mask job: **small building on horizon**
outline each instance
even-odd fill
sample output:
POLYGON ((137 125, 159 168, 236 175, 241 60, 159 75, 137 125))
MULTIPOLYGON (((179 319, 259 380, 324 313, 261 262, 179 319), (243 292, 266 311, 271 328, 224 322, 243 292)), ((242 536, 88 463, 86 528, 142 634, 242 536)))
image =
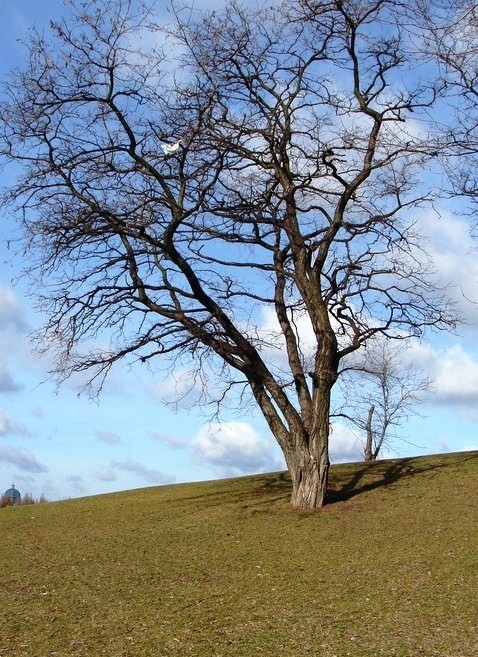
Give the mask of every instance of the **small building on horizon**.
POLYGON ((9 504, 13 505, 17 505, 21 503, 21 495, 18 489, 16 489, 14 484, 12 484, 11 488, 7 489, 4 494, 3 497, 7 499, 9 504))

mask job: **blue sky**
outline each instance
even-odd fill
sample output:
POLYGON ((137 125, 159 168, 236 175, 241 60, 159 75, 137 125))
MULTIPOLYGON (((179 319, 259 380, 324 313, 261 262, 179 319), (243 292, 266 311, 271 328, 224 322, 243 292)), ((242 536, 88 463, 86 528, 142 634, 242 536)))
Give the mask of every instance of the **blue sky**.
MULTIPOLYGON (((58 389, 48 374, 51 364, 32 350, 28 334, 41 321, 32 308, 28 293, 31 282, 20 278, 22 258, 6 248, 15 227, 10 217, 2 216, 0 227, 0 488, 7 489, 13 482, 23 492, 29 491, 36 497, 43 493, 50 500, 109 492, 150 485, 208 479, 284 468, 280 452, 260 416, 224 414, 222 426, 210 421, 206 411, 196 408, 192 399, 175 409, 162 403, 163 398, 172 399, 174 391, 182 387, 181 379, 161 378, 139 368, 119 365, 111 374, 99 399, 92 402, 86 395, 78 396, 82 380, 69 380, 58 389)), ((434 392, 420 408, 421 415, 401 428, 402 441, 396 440, 388 454, 401 456, 478 448, 478 363, 477 334, 478 307, 466 299, 478 300, 478 266, 474 244, 468 236, 465 220, 450 206, 440 216, 425 216, 423 222, 430 241, 430 249, 442 279, 455 285, 452 292, 468 322, 457 335, 430 335, 430 342, 415 345, 412 349, 413 360, 432 381, 434 392)), ((31 24, 48 33, 49 21, 65 11, 60 0, 0 0, 0 73, 4 76, 12 66, 21 65, 25 53, 20 41, 31 24)), ((332 435, 332 460, 353 460, 360 457, 360 437, 338 424, 332 435)), ((8 185, 11 173, 1 172, 1 185, 8 185)))

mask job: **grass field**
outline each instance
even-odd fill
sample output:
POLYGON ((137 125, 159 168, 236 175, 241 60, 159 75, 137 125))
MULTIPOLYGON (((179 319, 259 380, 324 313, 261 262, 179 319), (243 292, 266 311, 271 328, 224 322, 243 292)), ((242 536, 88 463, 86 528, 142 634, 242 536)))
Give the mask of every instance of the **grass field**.
POLYGON ((283 473, 229 480, 153 488, 68 501, 0 510, 2 553, 0 577, 0 657, 158 657, 162 656, 247 657, 253 656, 294 657, 313 655, 324 657, 478 657, 478 452, 332 467, 331 473, 332 503, 319 512, 294 512, 289 505, 290 483, 283 473))

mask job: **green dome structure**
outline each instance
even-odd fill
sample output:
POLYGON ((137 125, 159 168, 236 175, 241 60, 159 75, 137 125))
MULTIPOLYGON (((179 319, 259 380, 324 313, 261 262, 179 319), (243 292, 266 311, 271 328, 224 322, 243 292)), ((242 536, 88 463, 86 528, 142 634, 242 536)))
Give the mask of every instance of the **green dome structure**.
POLYGON ((20 492, 16 489, 14 484, 11 485, 13 486, 6 491, 5 490, 4 497, 8 499, 10 504, 15 505, 20 504, 21 500, 21 496, 20 492))

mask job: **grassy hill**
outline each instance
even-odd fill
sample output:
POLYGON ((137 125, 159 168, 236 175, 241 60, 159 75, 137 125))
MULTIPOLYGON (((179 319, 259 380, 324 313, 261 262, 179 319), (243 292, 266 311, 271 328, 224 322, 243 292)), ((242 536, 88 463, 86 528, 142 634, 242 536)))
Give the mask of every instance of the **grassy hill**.
POLYGON ((289 480, 283 473, 204 483, 152 488, 75 500, 0 510, 2 550, 0 578, 0 657, 161 657, 170 655, 207 657, 298 656, 343 657, 478 657, 478 452, 332 467, 331 474, 332 504, 317 512, 299 513, 289 508, 289 480))

